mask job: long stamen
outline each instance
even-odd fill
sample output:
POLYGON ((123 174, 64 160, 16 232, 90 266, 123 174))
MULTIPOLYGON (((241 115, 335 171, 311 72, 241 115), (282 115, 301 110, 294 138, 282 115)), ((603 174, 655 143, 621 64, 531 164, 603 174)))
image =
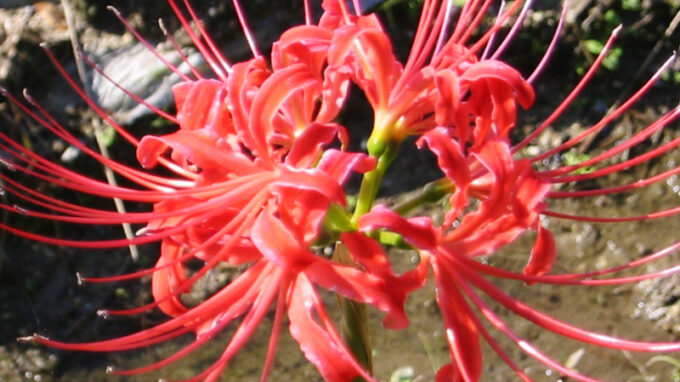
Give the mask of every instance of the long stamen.
POLYGON ((589 190, 554 191, 552 191, 546 196, 553 198, 589 197, 623 192, 645 187, 651 184, 668 178, 674 175, 680 174, 680 166, 674 168, 650 177, 641 179, 637 181, 628 184, 617 186, 607 187, 589 190))
POLYGON ((678 266, 658 271, 634 276, 630 276, 606 278, 595 278, 602 276, 638 268, 677 252, 680 250, 680 242, 675 243, 656 252, 641 258, 622 265, 600 270, 581 273, 572 273, 549 275, 530 275, 522 273, 518 273, 481 263, 475 260, 463 258, 459 259, 472 269, 479 272, 495 277, 521 281, 527 283, 539 283, 561 285, 580 285, 593 286, 614 285, 637 282, 667 276, 679 272, 678 266))
POLYGON ((547 356, 533 345, 519 336, 510 329, 505 322, 496 315, 493 311, 472 289, 469 285, 462 280, 462 277, 458 277, 462 288, 475 305, 490 323, 514 342, 522 350, 550 368, 558 371, 564 375, 581 381, 590 382, 603 382, 598 380, 590 378, 574 371, 547 356))
POLYGON ((285 309, 288 292, 292 283, 291 275, 284 273, 279 288, 278 298, 269 342, 267 346, 267 353, 265 357, 265 361, 261 373, 260 382, 267 382, 271 368, 273 364, 274 358, 283 321, 283 314, 285 309))
MULTIPOLYGON (((250 296, 257 292, 262 279, 269 276, 271 267, 265 262, 259 261, 243 273, 225 288, 219 291, 204 302, 194 308, 179 316, 140 332, 115 339, 89 343, 73 344, 49 340, 41 336, 34 336, 26 339, 58 348, 70 350, 98 351, 125 350, 133 349, 155 344, 191 331, 195 329, 196 322, 203 317, 212 317, 219 311, 224 311, 223 301, 235 301, 226 311, 232 317, 237 317, 251 299, 250 296)), ((211 338, 208 336, 202 336, 201 343, 211 338)))
MULTIPOLYGON (((461 37, 457 41, 459 44, 464 45, 471 35, 473 31, 481 22, 488 9, 491 5, 493 1, 491 0, 485 0, 484 2, 476 12, 476 16, 472 20, 467 28, 461 37)), ((489 36, 486 41, 498 30, 504 21, 502 17, 499 22, 492 27, 489 32, 489 36)))
MULTIPOLYGON (((182 282, 173 289, 173 293, 161 299, 156 300, 152 303, 147 304, 136 308, 124 310, 107 310, 106 312, 113 315, 129 315, 141 313, 157 306, 173 297, 177 296, 196 282, 200 278, 206 274, 209 270, 214 269, 215 265, 234 247, 241 238, 247 228, 249 228, 259 212, 261 207, 266 201, 268 190, 264 189, 247 205, 251 209, 243 208, 244 213, 247 212, 245 220, 236 230, 218 252, 207 261, 203 265, 196 273, 182 282)), ((201 216, 198 220, 206 218, 201 216)))
POLYGON ((667 217, 678 214, 680 213, 680 207, 676 207, 641 215, 622 217, 607 217, 595 216, 575 215, 546 210, 542 211, 543 215, 559 218, 573 220, 577 220, 585 222, 612 223, 617 223, 637 221, 647 220, 667 217))
MULTIPOLYGON (((587 137, 598 131, 612 121, 620 116, 647 93, 666 70, 668 70, 675 60, 675 55, 672 55, 657 71, 641 88, 621 105, 609 113, 597 123, 579 135, 570 139, 562 144, 546 152, 532 158, 532 162, 536 162, 572 147, 580 142, 587 137)), ((539 131, 545 122, 536 130, 539 131)), ((552 114, 546 122, 552 119, 552 114)))
POLYGON ((205 29, 202 22, 198 17, 191 4, 190 0, 184 0, 185 7, 189 13, 197 27, 203 39, 212 53, 217 60, 221 66, 222 70, 228 73, 231 71, 231 65, 224 56, 213 40, 209 33, 205 29))
POLYGON ((176 118, 168 113, 147 102, 147 101, 128 90, 116 81, 112 79, 109 75, 105 73, 103 69, 101 68, 85 54, 82 50, 78 49, 78 54, 87 64, 101 75, 108 81, 127 95, 139 104, 143 105, 155 113, 173 123, 177 124, 178 122, 176 118))
POLYGON ((310 0, 303 0, 303 4, 305 21, 305 25, 312 25, 312 14, 311 9, 310 0))
POLYGON ((359 16, 363 15, 362 14, 362 11, 360 1, 358 0, 352 0, 352 4, 356 15, 359 16))
POLYGON ((565 174, 602 162, 621 152, 639 144, 653 134, 668 125, 680 116, 680 105, 672 111, 656 121, 646 128, 629 138, 625 141, 606 151, 601 154, 575 165, 561 167, 555 170, 542 172, 538 174, 544 179, 554 183, 561 183, 595 178, 625 169, 653 158, 669 151, 680 144, 680 138, 677 138, 666 144, 659 146, 636 157, 586 174, 582 174, 567 176, 565 174))
POLYGON ((503 41, 498 48, 494 53, 490 59, 497 59, 505 50, 513 40, 516 35, 519 31, 522 26, 525 19, 528 11, 531 7, 533 3, 533 0, 526 0, 523 7, 513 25, 503 41))
POLYGON ((511 149, 513 153, 514 153, 526 146, 552 124, 571 104, 575 100, 586 85, 594 75, 611 48, 614 42, 622 30, 622 26, 617 26, 612 32, 599 55, 579 82, 569 94, 555 109, 546 120, 539 125, 536 129, 511 149))
POLYGON ((600 333, 591 332, 568 324, 547 315, 522 303, 503 292, 487 280, 473 272, 465 269, 460 270, 465 273, 465 278, 475 285, 475 286, 510 310, 519 315, 534 323, 558 334, 583 342, 614 349, 641 352, 670 352, 680 350, 680 343, 650 342, 625 340, 620 338, 610 336, 600 333))
POLYGON ((120 281, 138 278, 148 274, 151 274, 160 270, 168 268, 188 260, 192 258, 205 249, 216 243, 221 239, 228 236, 226 235, 235 228, 247 224, 248 215, 244 213, 240 213, 228 222, 228 224, 221 228, 209 238, 205 240, 199 245, 193 248, 182 255, 171 260, 161 265, 148 269, 126 274, 107 277, 81 277, 83 282, 101 283, 108 282, 120 281))
POLYGON ((439 32, 437 43, 433 52, 433 56, 437 56, 437 55, 441 50, 446 41, 446 37, 452 20, 452 15, 454 7, 455 7, 454 0, 446 0, 446 6, 444 11, 445 13, 445 17, 439 32))
MULTIPOLYGON (((220 358, 211 365, 208 369, 187 381, 195 382, 202 381, 211 382, 216 380, 223 369, 236 352, 243 347, 248 338, 252 335, 257 325, 268 311, 272 301, 276 296, 280 282, 281 273, 277 268, 272 276, 272 282, 267 283, 256 299, 247 315, 246 315, 231 339, 220 358)), ((220 324, 215 328, 221 330, 225 325, 220 324)))
POLYGON ((204 44, 202 40, 194 31, 191 25, 178 6, 175 0, 168 0, 168 3, 177 17, 184 29, 191 39, 195 46, 203 56, 216 76, 221 80, 225 82, 227 81, 227 74, 230 70, 230 66, 224 66, 219 62, 219 58, 214 57, 211 49, 204 44))
POLYGON ((197 79, 202 79, 204 78, 198 70, 190 61, 175 38, 167 29, 163 20, 159 18, 158 20, 158 24, 163 34, 173 46, 175 50, 179 55, 185 65, 186 64, 189 69, 196 78, 197 79))
MULTIPOLYGON (((24 90, 24 96, 27 101, 36 108, 40 115, 37 114, 2 88, 0 88, 0 92, 8 98, 14 104, 42 126, 46 128, 63 140, 89 155, 104 165, 110 168, 119 174, 139 184, 152 189, 157 189, 161 191, 167 191, 171 190, 162 186, 186 187, 191 185, 188 183, 184 183, 180 180, 174 179, 167 179, 140 171, 121 164, 108 158, 89 148, 71 134, 62 126, 38 103, 24 90), (41 118, 41 114, 45 119, 41 118)), ((50 170, 46 170, 46 172, 55 174, 62 173, 67 173, 85 180, 90 179, 57 165, 50 161, 45 159, 15 143, 4 134, 0 133, 0 138, 18 150, 22 155, 40 163, 50 170)), ((183 169, 177 173, 190 179, 195 178, 195 174, 190 173, 183 169)), ((23 162, 25 158, 17 156, 23 162)))
MULTIPOLYGON (((487 59, 495 42, 495 39, 497 35, 497 32, 494 32, 489 39, 482 54, 481 53, 480 59, 483 60, 487 59)), ((501 15, 502 15, 505 8, 507 4, 505 0, 502 0, 499 8, 498 13, 495 19, 495 23, 498 23, 501 15)), ((515 26, 517 23, 515 21, 515 26)))
POLYGON ((557 27, 556 28, 550 43, 543 56, 539 63, 527 80, 528 84, 532 84, 542 72, 547 65, 552 55, 556 49, 559 38, 563 30, 567 12, 569 5, 570 0, 563 0, 563 4, 557 27))
POLYGON ((472 11, 478 7, 481 0, 473 0, 471 1, 466 1, 461 8, 460 13, 453 32, 449 40, 450 41, 455 41, 455 43, 460 43, 460 35, 464 33, 465 28, 469 26, 469 18, 472 11))
POLYGON ((238 19, 249 46, 254 57, 259 57, 261 56, 250 27, 249 27, 239 0, 232 0, 233 5, 236 11, 238 19))
POLYGON ((111 6, 107 6, 107 9, 113 13, 121 22, 125 27, 141 44, 167 67, 171 70, 177 75, 181 78, 186 81, 190 81, 191 79, 179 70, 176 66, 171 63, 153 46, 145 39, 141 35, 122 15, 115 7, 111 6))

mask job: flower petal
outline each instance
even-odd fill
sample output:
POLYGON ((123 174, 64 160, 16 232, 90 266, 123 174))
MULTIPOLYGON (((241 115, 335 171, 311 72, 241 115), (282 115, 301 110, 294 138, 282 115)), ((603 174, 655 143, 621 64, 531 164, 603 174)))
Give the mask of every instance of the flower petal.
POLYGON ((226 87, 224 83, 213 79, 204 79, 200 80, 180 83, 173 86, 172 91, 175 98, 177 111, 177 117, 181 129, 193 130, 196 129, 206 128, 215 132, 220 136, 225 137, 227 134, 234 133, 233 123, 227 107, 226 96, 226 87))
MULTIPOLYGON (((432 266, 437 284, 436 297, 446 328, 446 333, 453 364, 447 365, 438 372, 436 378, 437 382, 452 381, 456 382, 460 381, 471 382, 478 381, 481 374, 483 362, 478 330, 473 317, 474 313, 466 302, 458 287, 453 282, 453 277, 447 273, 445 267, 441 267, 435 262, 432 266)), ((440 258, 434 261, 447 261, 440 258)))
POLYGON ((533 103, 535 98, 535 94, 531 85, 523 79, 521 75, 517 70, 506 64, 500 61, 492 60, 483 60, 470 65, 463 74, 461 80, 473 82, 485 79, 495 78, 504 82, 514 91, 517 102, 525 109, 529 108, 533 103))
POLYGON ((419 149, 426 143, 431 151, 437 156, 439 168, 444 172, 446 176, 454 182, 456 188, 449 200, 451 206, 445 217, 444 226, 449 227, 458 217, 463 210, 468 204, 469 200, 468 195, 468 188, 472 180, 469 170, 469 165, 462 148, 459 143, 451 137, 448 130, 442 127, 438 127, 429 131, 420 138, 417 142, 419 149))
POLYGON ((298 343, 306 358, 313 363, 326 381, 351 382, 357 377, 362 377, 370 381, 375 380, 365 372, 337 336, 330 332, 328 327, 322 327, 314 317, 315 312, 325 319, 325 312, 311 283, 305 276, 301 275, 297 280, 291 295, 288 307, 288 314, 290 322, 290 332, 292 336, 298 343))
POLYGON ((224 145, 219 145, 215 136, 206 131, 196 130, 180 130, 174 133, 162 136, 145 136, 141 141, 137 150, 137 158, 144 168, 151 168, 155 166, 160 156, 169 148, 173 149, 172 156, 175 161, 184 165, 191 162, 205 171, 216 171, 223 174, 230 173, 242 175, 257 171, 257 167, 243 154, 235 151, 224 145))
MULTIPOLYGON (((168 268, 164 268, 153 273, 151 284, 153 297, 155 301, 161 301, 158 306, 164 313, 172 317, 178 316, 188 311, 188 310, 181 301, 179 297, 180 292, 175 290, 177 286, 181 284, 186 279, 183 264, 179 263, 168 268)), ((166 263, 171 261, 180 256, 182 252, 181 246, 168 238, 161 243, 161 254, 155 266, 159 267, 166 263)))
POLYGON ((530 257, 528 263, 523 271, 526 275, 539 276, 548 273, 552 268, 556 259, 556 250, 554 237, 551 232, 539 224, 536 240, 532 248, 530 257))
POLYGON ((377 205, 367 214, 362 216, 359 220, 359 228, 363 231, 371 231, 384 228, 403 236, 406 241, 421 249, 431 249, 435 247, 437 243, 437 236, 430 219, 425 217, 421 217, 406 219, 383 205, 377 205))

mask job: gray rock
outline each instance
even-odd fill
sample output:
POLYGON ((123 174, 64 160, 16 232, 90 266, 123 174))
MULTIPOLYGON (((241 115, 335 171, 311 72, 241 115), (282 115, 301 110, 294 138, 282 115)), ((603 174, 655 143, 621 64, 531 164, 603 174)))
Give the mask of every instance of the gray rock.
MULTIPOLYGON (((151 110, 126 94, 121 87, 143 99, 149 104, 161 109, 171 106, 173 102, 171 87, 181 81, 181 77, 172 71, 148 49, 139 43, 110 52, 95 59, 108 78, 93 69, 91 76, 92 80, 91 85, 92 96, 99 105, 110 112, 117 122, 124 125, 131 124, 141 117, 153 114, 151 110)), ((169 50, 160 52, 166 60, 177 67, 179 71, 185 74, 191 74, 189 65, 182 61, 181 55, 176 50, 169 50)), ((203 57, 195 51, 182 52, 187 56, 189 63, 200 70, 205 64, 203 57)))

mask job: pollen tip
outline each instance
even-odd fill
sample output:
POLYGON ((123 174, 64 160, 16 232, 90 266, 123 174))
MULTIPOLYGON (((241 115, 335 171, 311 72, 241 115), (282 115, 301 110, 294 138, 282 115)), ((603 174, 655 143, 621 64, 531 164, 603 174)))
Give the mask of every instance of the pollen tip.
POLYGON ((21 343, 36 344, 37 342, 36 340, 38 336, 38 335, 33 334, 35 335, 30 336, 18 337, 16 340, 16 341, 21 343))
POLYGON ((86 57, 86 56, 85 52, 81 46, 77 46, 75 47, 77 54, 81 57, 86 57))
POLYGON ((29 103, 34 104, 35 104, 34 98, 30 95, 29 91, 27 88, 23 88, 22 90, 22 94, 23 96, 29 103))
POLYGON ((8 93, 7 89, 0 85, 0 93, 5 96, 8 96, 9 92, 8 93))
POLYGON ((83 285, 83 284, 85 281, 82 276, 79 272, 76 272, 76 277, 78 286, 83 285))
POLYGON ((619 24, 612 32, 612 35, 618 35, 621 31, 623 27, 623 24, 619 24))
POLYGON ((162 33, 166 36, 168 35, 168 31, 162 18, 159 18, 158 21, 159 28, 161 29, 162 33))
POLYGON ((48 42, 44 41, 40 43, 39 42, 39 46, 44 49, 48 50, 49 49, 49 45, 48 42))
POLYGON ((114 366, 110 365, 106 367, 106 374, 112 374, 116 371, 115 370, 114 366))
POLYGON ((110 318, 110 315, 108 311, 103 309, 101 309, 96 312, 97 316, 102 319, 107 320, 110 318))
POLYGON ((111 5, 109 5, 105 8, 109 11, 112 12, 118 16, 121 16, 121 12, 118 9, 111 5))

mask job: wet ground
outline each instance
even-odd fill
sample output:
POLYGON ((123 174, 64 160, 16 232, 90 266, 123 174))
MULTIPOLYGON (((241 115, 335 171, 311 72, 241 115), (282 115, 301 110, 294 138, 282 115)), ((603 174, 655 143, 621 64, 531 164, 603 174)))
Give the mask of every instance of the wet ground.
MULTIPOLYGON (((107 365, 123 368, 140 366, 162 359, 190 341, 188 337, 153 348, 118 354, 90 354, 63 352, 16 343, 15 338, 37 332, 68 341, 97 340, 133 332, 163 321, 159 313, 132 318, 104 319, 95 313, 102 307, 133 307, 149 300, 148 280, 110 285, 77 285, 76 272, 89 275, 115 274, 150 265, 155 261, 156 247, 142 247, 138 262, 132 262, 127 251, 78 251, 25 242, 2 232, 0 236, 0 381, 155 381, 162 377, 174 379, 187 378, 209 365, 223 350, 229 336, 227 332, 190 358, 162 370, 127 379, 105 374, 107 365)), ((557 287, 500 281, 496 284, 512 296, 544 312, 583 328, 633 339, 677 341, 680 334, 680 288, 677 276, 633 285, 610 287, 557 287)), ((32 8, 0 8, 3 41, 0 45, 0 82, 17 93, 26 85, 85 138, 92 140, 92 129, 83 127, 90 116, 81 113, 82 104, 67 92, 60 78, 47 64, 36 43, 46 39, 64 62, 69 61, 70 43, 61 8, 51 2, 39 2, 32 8)), ((556 234, 560 259, 554 272, 577 272, 616 266, 656 251, 677 241, 680 224, 677 216, 637 223, 605 224, 548 220, 547 227, 556 234)), ((394 332, 379 328, 380 315, 374 312, 371 317, 376 373, 380 380, 391 382, 399 374, 413 381, 433 381, 434 370, 446 362, 448 353, 431 285, 409 299, 407 309, 413 324, 406 330, 394 332)), ((643 5, 636 31, 640 40, 622 40, 624 54, 618 70, 605 70, 582 100, 536 146, 537 151, 566 139, 606 110, 606 105, 616 100, 646 56, 638 51, 651 52, 680 5, 671 1, 643 5)), ((494 307, 515 331, 561 362, 566 362, 581 372, 607 381, 672 381, 676 367, 664 360, 647 365, 653 355, 628 353, 588 346, 554 335, 505 311, 503 307, 494 307)), ((588 63, 587 55, 577 43, 582 38, 595 38, 607 21, 597 4, 583 0, 574 6, 589 5, 589 10, 571 14, 572 22, 556 64, 537 85, 539 100, 535 110, 522 116, 523 129, 527 129, 549 113, 576 78, 574 65, 588 63), (565 59, 573 53, 580 61, 565 59)), ((551 210, 601 216, 637 215, 680 204, 680 179, 671 178, 638 192, 613 196, 552 202, 551 210)), ((592 151, 617 140, 679 102, 678 83, 663 82, 638 110, 592 144, 592 151)), ((29 137, 35 150, 62 162, 65 149, 9 105, 0 100, 0 124, 23 127, 12 131, 20 141, 29 137)), ((258 381, 269 332, 271 317, 234 361, 222 380, 258 381)), ((271 380, 306 381, 321 380, 288 335, 284 334, 271 380)), ((86 13, 82 37, 86 51, 100 40, 113 51, 131 41, 107 19, 102 25, 102 13, 83 2, 86 13)), ((527 356, 490 328, 517 364, 538 381, 567 381, 527 356)), ((647 165, 622 173, 593 186, 628 183, 649 173, 657 173, 680 163, 680 155, 670 155, 647 165)), ((529 235, 488 260, 495 265, 521 271, 532 241, 529 235)), ((119 229, 76 231, 46 223, 31 228, 37 231, 84 239, 120 236, 119 229)), ((484 381, 513 381, 517 378, 487 347, 484 381)), ((529 35, 520 35, 518 44, 525 44, 532 38, 549 36, 552 10, 533 13, 529 35)), ((421 178, 397 176, 384 192, 393 198, 416 185, 421 178)), ((155 29, 145 21, 153 11, 146 8, 135 13, 133 4, 120 3, 144 32, 155 29)), ((659 57, 641 75, 646 77, 680 39, 676 31, 662 41, 659 57)), ((428 162, 428 155, 414 154, 395 166, 394 174, 412 173, 413 161, 428 162)), ((638 271, 644 273, 679 263, 677 253, 638 271)), ((100 170, 85 158, 75 157, 71 163, 80 170, 97 175, 100 170)), ((400 8, 385 11, 385 17, 406 20, 413 17, 400 8)), ((397 266, 408 267, 412 254, 402 252, 392 255, 397 266)), ((634 16, 617 2, 610 2, 625 22, 634 16)), ((214 16, 226 15, 222 2, 209 2, 214 16)), ((516 53, 508 58, 520 65, 536 60, 516 53)), ((141 131, 154 121, 142 115, 133 129, 141 131)), ((673 128, 647 145, 657 144, 677 135, 673 128)), ((236 31, 234 23, 224 23, 225 30, 236 31)), ((114 143, 115 153, 130 154, 114 143)), ((395 38, 408 39, 407 30, 395 38)), ((231 50, 245 52, 235 44, 231 50)), ((427 213, 438 214, 436 207, 427 213)))

